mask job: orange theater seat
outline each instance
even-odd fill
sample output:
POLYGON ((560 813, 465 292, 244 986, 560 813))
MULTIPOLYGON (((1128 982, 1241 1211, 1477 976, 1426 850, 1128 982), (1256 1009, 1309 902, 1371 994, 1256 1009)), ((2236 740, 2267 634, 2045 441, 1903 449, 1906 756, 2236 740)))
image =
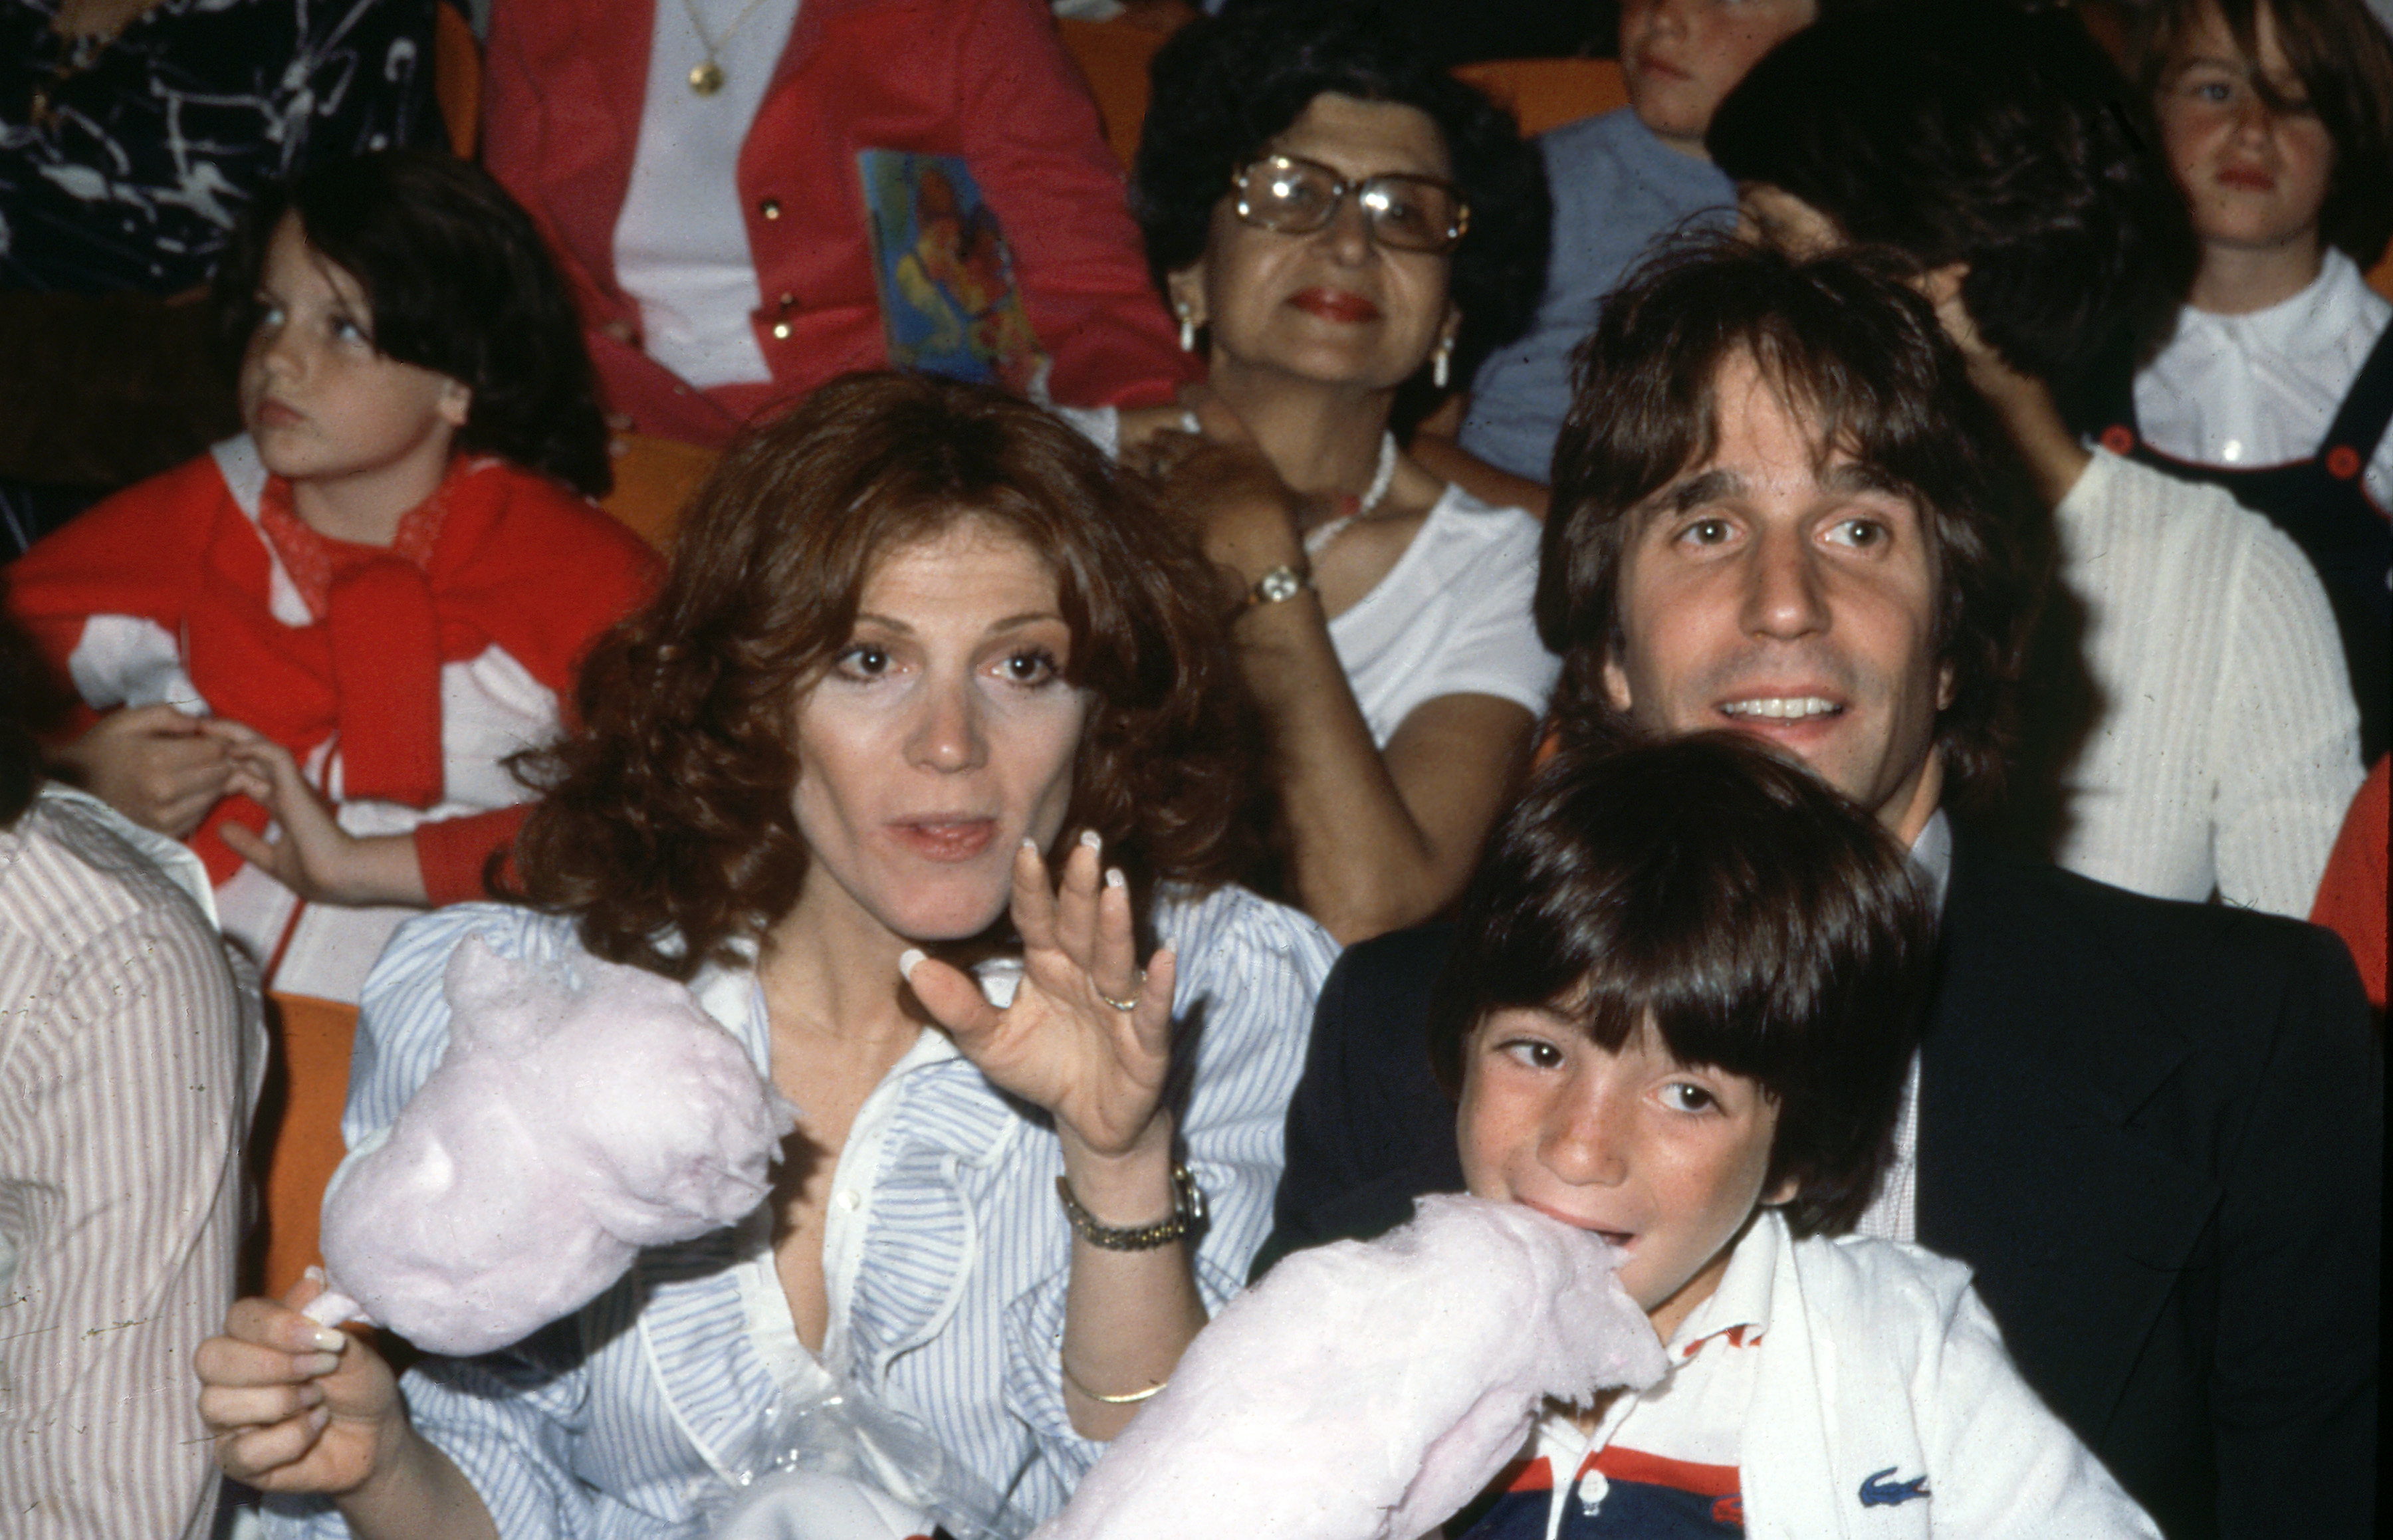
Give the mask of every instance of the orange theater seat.
POLYGON ((606 511, 660 551, 669 554, 686 505, 708 476, 719 455, 716 450, 660 437, 636 434, 621 434, 612 438, 614 489, 601 502, 606 511))
POLYGON ((251 1241, 258 1269, 241 1281, 244 1293, 260 1288, 278 1297, 301 1276, 306 1268, 318 1262, 320 1203, 327 1184, 346 1152, 340 1130, 359 1008, 317 998, 279 994, 268 996, 275 1052, 253 1138, 253 1155, 263 1189, 264 1211, 259 1234, 251 1241))
POLYGON ((1166 39, 1162 33, 1120 20, 1099 22, 1065 20, 1057 23, 1062 43, 1077 63, 1094 98, 1108 143, 1126 170, 1134 160, 1148 101, 1150 59, 1166 39))
POLYGON ((1497 60, 1460 65, 1454 72, 1513 111, 1523 135, 1537 135, 1563 124, 1628 106, 1628 93, 1618 62, 1610 59, 1562 59, 1497 60))
POLYGON ((460 158, 473 159, 477 149, 483 67, 480 46, 464 11, 450 0, 440 0, 435 7, 434 69, 434 96, 454 151, 460 158))

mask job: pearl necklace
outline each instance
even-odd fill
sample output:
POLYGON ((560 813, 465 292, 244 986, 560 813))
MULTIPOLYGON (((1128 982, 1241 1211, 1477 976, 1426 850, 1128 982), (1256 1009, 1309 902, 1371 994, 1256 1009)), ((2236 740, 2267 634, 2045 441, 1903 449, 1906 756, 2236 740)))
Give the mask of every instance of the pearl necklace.
POLYGON ((696 0, 682 0, 682 6, 699 40, 705 59, 687 72, 687 81, 692 92, 700 98, 711 98, 721 90, 726 82, 726 72, 719 59, 719 52, 758 10, 765 0, 752 0, 718 38, 709 34, 699 14, 696 0))
POLYGON ((1353 523, 1371 515, 1385 498, 1392 486, 1398 460, 1398 446, 1393 432, 1383 432, 1379 457, 1372 480, 1353 510, 1317 526, 1302 537, 1302 546, 1308 559, 1316 558, 1353 523))

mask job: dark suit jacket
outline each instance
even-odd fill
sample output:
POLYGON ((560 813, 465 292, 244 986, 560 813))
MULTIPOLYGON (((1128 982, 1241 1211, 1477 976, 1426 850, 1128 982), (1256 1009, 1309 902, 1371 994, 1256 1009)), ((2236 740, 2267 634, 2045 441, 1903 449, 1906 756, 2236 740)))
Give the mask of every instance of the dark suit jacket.
MULTIPOLYGON (((1957 829, 1940 949, 1942 972, 1923 1041, 1917 1214, 1920 1243, 1968 1262, 2023 1374, 2174 1537, 2373 1534, 2382 1131, 2382 1058, 2348 957, 2326 932, 2240 910, 2154 901, 2006 856, 1957 829)), ((1305 1074, 1292 1104, 1276 1227, 1257 1264, 1326 1239, 1373 1234, 1404 1221, 1418 1193, 1460 1189, 1451 1108, 1429 1072, 1423 1030, 1428 994, 1453 937, 1443 925, 1379 939, 1349 950, 1324 987, 1305 1074)))

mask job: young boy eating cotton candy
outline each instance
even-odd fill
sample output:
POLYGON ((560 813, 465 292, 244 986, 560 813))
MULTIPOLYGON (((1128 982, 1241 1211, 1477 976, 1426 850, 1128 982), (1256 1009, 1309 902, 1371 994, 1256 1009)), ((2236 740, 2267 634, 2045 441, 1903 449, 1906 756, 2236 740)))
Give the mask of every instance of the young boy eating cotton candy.
POLYGON ((1667 1345, 1671 1369, 1654 1388, 1582 1407, 1550 1404, 1510 1486, 1448 1533, 1470 1540, 1584 1540, 1609 1535, 2153 1535, 2155 1528, 2017 1375, 1964 1267, 1906 1245, 1838 1235, 1865 1207, 1887 1161, 1932 951, 1930 914, 1903 854, 1874 821, 1805 770, 1742 738, 1708 734, 1595 757, 1575 750, 1551 763, 1497 830, 1470 894, 1431 1022, 1432 1053, 1459 1101, 1460 1159, 1472 1194, 1522 1203, 1600 1234, 1627 1253, 1618 1276, 1667 1345))

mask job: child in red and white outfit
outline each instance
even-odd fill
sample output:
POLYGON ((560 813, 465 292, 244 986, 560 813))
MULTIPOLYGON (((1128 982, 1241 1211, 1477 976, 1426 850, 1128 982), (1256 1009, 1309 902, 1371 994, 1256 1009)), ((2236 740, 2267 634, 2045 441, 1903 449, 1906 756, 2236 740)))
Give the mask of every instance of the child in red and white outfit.
POLYGON ((105 502, 30 550, 10 570, 12 606, 71 679, 84 707, 81 737, 55 748, 58 768, 138 822, 188 840, 208 867, 227 932, 255 951, 276 989, 349 1001, 391 928, 412 908, 480 896, 485 867, 511 842, 525 795, 503 761, 552 737, 573 664, 595 635, 646 597, 660 569, 654 553, 587 500, 609 484, 605 431, 570 305, 528 217, 484 173, 442 154, 393 150, 319 169, 261 202, 216 280, 229 334, 248 338, 240 377, 245 435, 105 502))

